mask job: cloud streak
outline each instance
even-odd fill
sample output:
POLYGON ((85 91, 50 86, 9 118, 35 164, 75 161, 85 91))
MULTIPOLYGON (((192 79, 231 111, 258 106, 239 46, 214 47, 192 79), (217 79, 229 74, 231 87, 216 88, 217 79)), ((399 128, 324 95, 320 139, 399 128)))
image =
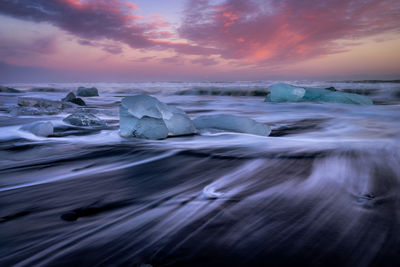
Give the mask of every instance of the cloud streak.
POLYGON ((84 39, 77 40, 78 44, 85 46, 97 47, 101 47, 103 51, 105 51, 111 54, 121 54, 123 51, 122 47, 120 45, 116 44, 112 44, 99 42, 95 42, 84 39))
MULTIPOLYGON (((145 21, 141 16, 135 14, 137 6, 131 2, 119 0, 54 0, 50 1, 46 0, 2 0, 0 3, 0 13, 24 20, 28 20, 36 22, 46 22, 58 27, 80 38, 88 41, 87 45, 94 40, 108 39, 114 41, 124 43, 135 49, 144 49, 148 48, 153 49, 175 49, 179 52, 190 54, 192 53, 197 54, 205 49, 184 43, 178 43, 163 41, 157 38, 164 38, 171 37, 171 33, 165 30, 170 24, 164 21, 160 15, 153 15, 149 21, 145 21)), ((114 54, 119 53, 120 49, 113 47, 102 46, 104 50, 114 54)))
POLYGON ((2 39, 0 46, 0 59, 9 58, 24 58, 32 56, 39 57, 49 54, 54 53, 57 49, 56 43, 56 39, 50 35, 46 37, 38 37, 31 39, 27 40, 24 42, 17 42, 14 40, 2 39))
POLYGON ((151 30, 150 25, 138 23, 138 18, 134 15, 135 5, 129 5, 125 2, 116 0, 104 1, 106 0, 90 0, 82 2, 78 0, 54 0, 50 1, 44 0, 15 1, 11 0, 5 0, 0 2, 0 12, 4 14, 26 20, 31 20, 37 22, 48 22, 79 37, 87 39, 98 39, 105 38, 126 43, 135 48, 140 48, 147 47, 152 45, 152 41, 144 35, 146 31, 151 30))
POLYGON ((159 14, 144 18, 137 14, 138 7, 132 2, 119 0, 3 0, 0 3, 0 13, 24 20, 49 23, 76 36, 78 43, 84 46, 98 47, 111 54, 120 54, 124 43, 134 49, 161 51, 165 49, 176 53, 160 62, 171 63, 181 56, 194 55, 187 62, 208 66, 218 64, 222 59, 240 62, 244 64, 258 66, 284 64, 301 61, 320 56, 338 53, 348 50, 352 46, 360 44, 360 39, 390 32, 400 33, 400 0, 311 0, 307 1, 289 0, 226 0, 217 2, 208 0, 188 0, 184 11, 181 25, 175 34, 168 29, 172 25, 159 14), (179 38, 181 41, 171 41, 171 38, 179 38))
POLYGON ((391 1, 363 0, 312 0, 308 1, 288 0, 228 0, 216 5, 207 0, 190 0, 186 7, 183 23, 179 30, 180 36, 200 46, 210 46, 220 48, 220 56, 227 59, 242 59, 254 62, 264 63, 293 62, 312 58, 317 56, 338 53, 346 50, 347 45, 339 43, 338 41, 349 40, 353 41, 363 38, 390 31, 400 33, 400 2, 396 0, 391 1))

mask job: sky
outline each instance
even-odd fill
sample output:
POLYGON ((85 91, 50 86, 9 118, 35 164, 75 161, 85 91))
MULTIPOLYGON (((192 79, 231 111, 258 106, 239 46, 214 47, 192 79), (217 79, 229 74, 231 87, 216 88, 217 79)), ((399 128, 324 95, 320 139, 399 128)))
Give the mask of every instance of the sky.
POLYGON ((134 0, 130 1, 118 0, 0 0, 0 82, 123 82, 146 81, 213 81, 246 80, 341 80, 400 79, 400 0, 303 0, 134 0))

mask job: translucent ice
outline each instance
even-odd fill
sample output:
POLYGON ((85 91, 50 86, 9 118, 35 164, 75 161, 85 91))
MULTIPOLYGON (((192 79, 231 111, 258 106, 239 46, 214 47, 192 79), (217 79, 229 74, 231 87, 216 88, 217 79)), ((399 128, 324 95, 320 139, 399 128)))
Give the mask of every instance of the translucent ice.
POLYGON ((31 112, 34 113, 38 113, 42 112, 43 114, 50 113, 58 113, 65 109, 72 109, 79 106, 73 103, 64 101, 52 100, 43 98, 33 97, 18 97, 18 109, 13 113, 18 114, 22 114, 31 112))
POLYGON ((163 139, 167 137, 168 135, 168 129, 166 125, 162 119, 155 118, 146 116, 145 116, 140 119, 139 118, 137 122, 134 129, 133 130, 132 135, 139 138, 152 139, 154 140, 159 139, 163 139))
POLYGON ((271 131, 270 127, 264 124, 259 123, 249 118, 231 115, 221 114, 219 115, 211 115, 201 116, 195 119, 194 118, 194 123, 197 129, 211 128, 223 130, 243 133, 247 133, 256 135, 267 136, 269 135, 271 131))
POLYGON ((129 114, 139 119, 145 116, 162 119, 161 110, 166 110, 165 104, 162 103, 155 98, 147 95, 135 95, 137 96, 125 97, 122 101, 122 108, 126 109, 129 114))
POLYGON ((38 136, 46 137, 53 134, 54 130, 53 124, 50 122, 35 122, 23 126, 19 129, 25 131, 30 132, 38 136))
POLYGON ((77 96, 88 97, 99 96, 97 88, 94 87, 90 88, 83 87, 79 87, 77 90, 77 96))
POLYGON ((13 107, 10 109, 10 113, 12 116, 16 116, 35 115, 52 115, 60 113, 62 111, 59 109, 54 108, 50 107, 46 108, 38 107, 32 107, 16 106, 18 107, 13 107))
POLYGON ((75 113, 70 115, 63 119, 63 121, 76 126, 105 126, 106 124, 107 123, 96 116, 92 114, 79 113, 75 113))
POLYGON ((330 89, 314 88, 310 88, 295 86, 288 84, 282 83, 278 83, 268 87, 271 93, 266 96, 265 101, 268 102, 304 102, 308 101, 313 102, 326 102, 341 103, 350 104, 371 105, 373 104, 372 100, 365 96, 360 95, 351 93, 346 93, 330 89))
POLYGON ((63 107, 63 103, 60 101, 51 100, 42 98, 28 97, 18 97, 18 105, 21 106, 30 107, 47 108, 51 108, 60 109, 63 107))
POLYGON ((269 87, 270 92, 271 93, 266 96, 266 101, 277 102, 292 102, 301 101, 305 95, 306 91, 304 88, 298 87, 283 83, 279 83, 273 85, 269 87))
POLYGON ((192 121, 187 115, 184 111, 172 106, 167 106, 167 107, 170 113, 171 111, 172 116, 168 116, 163 117, 166 125, 169 131, 169 134, 173 136, 192 134, 196 132, 196 130, 192 121))
POLYGON ((147 95, 137 95, 124 98, 120 109, 120 134, 125 137, 132 136, 149 139, 161 139, 165 138, 169 135, 173 136, 191 134, 195 132, 195 128, 192 122, 185 112, 172 106, 168 106, 155 98, 147 95))

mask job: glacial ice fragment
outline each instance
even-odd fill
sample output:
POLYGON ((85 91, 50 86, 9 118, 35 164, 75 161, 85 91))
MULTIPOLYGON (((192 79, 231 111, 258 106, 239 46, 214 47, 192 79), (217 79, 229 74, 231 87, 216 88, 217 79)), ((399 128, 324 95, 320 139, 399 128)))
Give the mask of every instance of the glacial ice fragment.
POLYGON ((12 107, 9 112, 13 116, 17 116, 36 115, 52 115, 57 114, 61 112, 61 110, 50 107, 48 108, 27 107, 15 106, 17 107, 12 107))
POLYGON ((365 96, 360 95, 351 93, 347 93, 334 90, 331 88, 324 89, 322 88, 311 88, 296 86, 284 83, 277 83, 269 87, 270 93, 265 97, 265 102, 324 102, 341 103, 350 104, 369 105, 373 104, 372 100, 365 96))
POLYGON ((280 84, 275 84, 269 87, 270 92, 271 93, 266 96, 266 100, 264 101, 279 102, 296 102, 302 100, 306 92, 305 88, 297 87, 283 83, 278 83, 280 84))
POLYGON ((270 127, 264 124, 255 121, 249 118, 242 117, 238 116, 223 114, 217 115, 209 115, 201 116, 195 119, 194 120, 195 127, 198 129, 211 128, 223 130, 243 133, 247 133, 256 135, 267 136, 269 135, 271 131, 270 127))
POLYGON ((79 87, 77 90, 77 96, 86 97, 88 97, 99 96, 98 91, 99 90, 95 87, 89 88, 83 87, 79 87))
POLYGON ((164 121, 169 131, 169 134, 173 136, 185 135, 192 134, 196 132, 196 129, 192 121, 187 115, 184 111, 172 106, 167 106, 167 107, 172 114, 173 115, 168 118, 164 117, 164 121))
POLYGON ((135 95, 137 96, 125 97, 122 101, 122 107, 127 110, 129 114, 139 119, 145 116, 162 119, 161 109, 166 109, 164 104, 159 101, 155 98, 147 95, 135 95))
POLYGON ((75 113, 70 115, 63 119, 63 121, 76 126, 103 126, 107 125, 105 121, 102 120, 96 116, 92 114, 79 113, 75 113))
POLYGON ((35 122, 23 126, 19 129, 25 131, 30 132, 38 136, 45 137, 46 137, 53 134, 54 130, 53 124, 50 122, 35 122))
POLYGON ((143 117, 137 121, 135 128, 132 133, 132 135, 139 138, 152 139, 152 140, 163 139, 167 137, 168 135, 168 129, 166 125, 162 119, 152 118, 154 117, 143 116, 145 117, 143 117))
POLYGON ((60 101, 51 100, 42 98, 28 97, 18 97, 18 105, 21 106, 28 107, 47 108, 51 108, 60 109, 63 107, 63 103, 60 101))
POLYGON ((169 135, 173 136, 191 134, 196 132, 193 123, 184 111, 171 106, 166 105, 155 98, 147 95, 137 95, 124 98, 120 109, 120 134, 125 137, 131 136, 149 139, 164 139, 169 135))

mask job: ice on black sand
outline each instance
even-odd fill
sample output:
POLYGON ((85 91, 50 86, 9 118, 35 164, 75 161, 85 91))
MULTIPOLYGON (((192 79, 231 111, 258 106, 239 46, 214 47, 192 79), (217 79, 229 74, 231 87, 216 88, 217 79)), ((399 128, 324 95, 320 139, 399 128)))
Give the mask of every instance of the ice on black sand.
POLYGON ((127 96, 122 100, 122 104, 120 108, 120 132, 121 136, 127 137, 131 136, 140 138, 151 139, 163 139, 169 136, 175 136, 192 134, 196 132, 196 130, 191 120, 185 112, 175 107, 169 106, 161 102, 156 98, 146 95, 127 96))
POLYGON ((326 89, 320 88, 311 88, 296 86, 284 83, 277 83, 269 87, 270 93, 266 96, 265 101, 268 102, 326 102, 339 103, 350 104, 369 105, 373 104, 372 100, 365 96, 360 95, 351 93, 347 93, 333 90, 330 88, 326 89))
POLYGON ((205 129, 209 128, 222 130, 242 133, 246 133, 263 136, 267 136, 270 134, 271 130, 269 126, 255 121, 249 118, 231 115, 225 114, 221 114, 217 115, 209 115, 201 116, 193 120, 197 129, 205 129))
POLYGON ((76 126, 105 126, 107 125, 105 121, 92 114, 79 113, 75 113, 70 115, 63 119, 63 121, 76 126))
POLYGON ((77 90, 77 96, 86 97, 88 97, 99 96, 97 88, 95 87, 88 88, 84 87, 79 87, 77 90))
POLYGON ((38 136, 45 137, 46 137, 53 134, 54 130, 54 127, 52 123, 50 122, 35 122, 23 126, 19 129, 23 131, 29 132, 38 136))

